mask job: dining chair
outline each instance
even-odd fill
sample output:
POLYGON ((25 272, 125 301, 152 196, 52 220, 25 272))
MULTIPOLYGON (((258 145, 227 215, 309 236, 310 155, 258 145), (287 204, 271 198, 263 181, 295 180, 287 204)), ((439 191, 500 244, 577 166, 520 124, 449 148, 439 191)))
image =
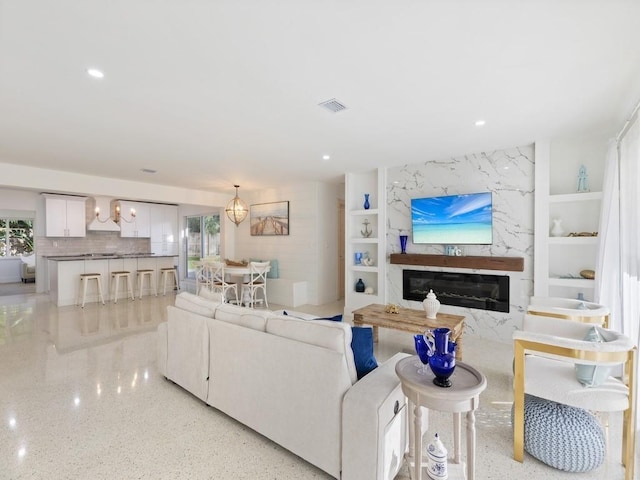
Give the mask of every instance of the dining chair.
POLYGON ((210 282, 210 290, 214 292, 220 292, 222 297, 223 302, 228 302, 227 293, 229 290, 233 291, 235 298, 235 303, 239 304, 237 283, 227 282, 225 274, 225 262, 205 262, 207 269, 208 267, 210 282))
MULTIPOLYGON (((513 422, 514 442, 514 459, 522 463, 524 457, 525 427, 525 394, 593 412, 623 412, 622 449, 622 463, 625 467, 625 480, 634 479, 634 464, 636 411, 635 392, 637 349, 631 339, 617 332, 603 328, 598 325, 546 316, 526 314, 522 330, 514 332, 514 418, 513 422), (623 367, 620 378, 603 374, 601 384, 593 383, 588 386, 578 380, 577 371, 581 368, 593 368, 593 377, 597 376, 594 369, 619 367, 623 367), (587 340, 594 331, 598 334, 598 341, 587 340)), ((556 434, 562 434, 560 425, 556 434)))
POLYGON ((196 295, 198 295, 202 288, 206 288, 211 290, 211 282, 210 271, 208 267, 208 264, 203 261, 199 261, 194 263, 196 271, 196 295))
POLYGON ((242 287, 242 297, 244 300, 244 292, 248 291, 249 304, 250 308, 254 308, 254 303, 261 303, 264 301, 265 306, 268 308, 267 294, 266 289, 266 276, 270 268, 270 261, 264 262, 249 262, 250 272, 248 280, 243 282, 242 287), (262 298, 257 298, 257 294, 260 289, 262 292, 262 298))

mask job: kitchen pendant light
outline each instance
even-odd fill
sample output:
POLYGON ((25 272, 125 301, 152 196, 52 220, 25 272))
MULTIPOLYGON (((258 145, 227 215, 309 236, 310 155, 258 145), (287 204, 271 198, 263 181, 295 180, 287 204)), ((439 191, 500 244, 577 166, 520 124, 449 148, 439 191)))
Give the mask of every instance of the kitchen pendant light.
POLYGON ((238 191, 239 185, 234 185, 236 190, 236 194, 234 198, 227 204, 225 211, 229 219, 238 226, 247 216, 248 212, 248 208, 245 202, 238 197, 238 191))

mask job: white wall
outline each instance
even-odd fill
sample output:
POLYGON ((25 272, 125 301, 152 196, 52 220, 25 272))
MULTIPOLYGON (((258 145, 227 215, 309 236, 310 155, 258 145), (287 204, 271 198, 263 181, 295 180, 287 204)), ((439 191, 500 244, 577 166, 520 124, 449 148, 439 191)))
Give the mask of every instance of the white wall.
MULTIPOLYGON (((532 145, 511 149, 470 155, 387 169, 387 254, 400 252, 399 233, 411 234, 410 203, 411 198, 489 191, 493 192, 493 245, 461 246, 466 255, 503 256, 524 257, 524 272, 506 272, 460 269, 446 269, 453 271, 508 275, 510 279, 510 313, 493 312, 445 305, 440 311, 466 316, 466 331, 484 337, 504 341, 511 341, 513 331, 521 325, 523 313, 533 290, 534 188, 534 151, 532 145)), ((402 265, 389 265, 387 273, 387 292, 389 302, 416 309, 423 309, 419 302, 402 300, 402 265)), ((420 253, 443 254, 443 245, 414 245, 409 241, 407 253, 420 253)), ((442 271, 437 267, 413 267, 409 268, 442 271)))
POLYGON ((338 221, 337 216, 338 186, 317 182, 310 182, 292 185, 285 185, 277 189, 267 189, 255 192, 240 192, 240 196, 248 205, 284 201, 289 201, 289 218, 290 234, 285 236, 251 236, 248 219, 236 227, 235 255, 233 259, 278 259, 280 277, 308 282, 308 299, 310 304, 321 304, 337 300, 337 249, 338 221))

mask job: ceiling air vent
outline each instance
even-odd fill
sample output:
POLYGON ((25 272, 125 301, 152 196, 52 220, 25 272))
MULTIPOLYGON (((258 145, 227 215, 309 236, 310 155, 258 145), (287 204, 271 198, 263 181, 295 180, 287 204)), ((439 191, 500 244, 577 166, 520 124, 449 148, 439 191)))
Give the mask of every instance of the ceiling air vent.
POLYGON ((343 104, 334 98, 323 102, 318 105, 334 113, 336 113, 346 109, 347 107, 343 104))

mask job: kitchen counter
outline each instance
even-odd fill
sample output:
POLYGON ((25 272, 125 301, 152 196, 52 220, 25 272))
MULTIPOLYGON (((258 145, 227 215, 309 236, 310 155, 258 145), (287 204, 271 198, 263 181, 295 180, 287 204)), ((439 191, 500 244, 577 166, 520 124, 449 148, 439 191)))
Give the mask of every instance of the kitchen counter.
POLYGON ((153 258, 176 257, 179 255, 159 255, 151 253, 132 253, 130 254, 90 254, 68 255, 42 256, 45 259, 55 261, 64 261, 87 260, 123 259, 126 258, 153 258))
MULTIPOLYGON (((49 294, 52 302, 58 306, 76 305, 80 288, 80 275, 87 273, 100 273, 102 281, 102 289, 105 301, 109 301, 113 295, 111 287, 111 273, 117 271, 130 271, 135 294, 139 296, 138 286, 136 280, 136 270, 149 269, 154 270, 156 286, 160 281, 160 269, 174 267, 177 263, 178 255, 159 255, 148 253, 135 253, 133 254, 92 254, 48 256, 44 257, 48 262, 49 294)), ((89 282, 86 303, 98 301, 97 289, 94 282, 89 282)), ((146 281, 142 294, 150 295, 152 290, 148 284, 146 281)))

